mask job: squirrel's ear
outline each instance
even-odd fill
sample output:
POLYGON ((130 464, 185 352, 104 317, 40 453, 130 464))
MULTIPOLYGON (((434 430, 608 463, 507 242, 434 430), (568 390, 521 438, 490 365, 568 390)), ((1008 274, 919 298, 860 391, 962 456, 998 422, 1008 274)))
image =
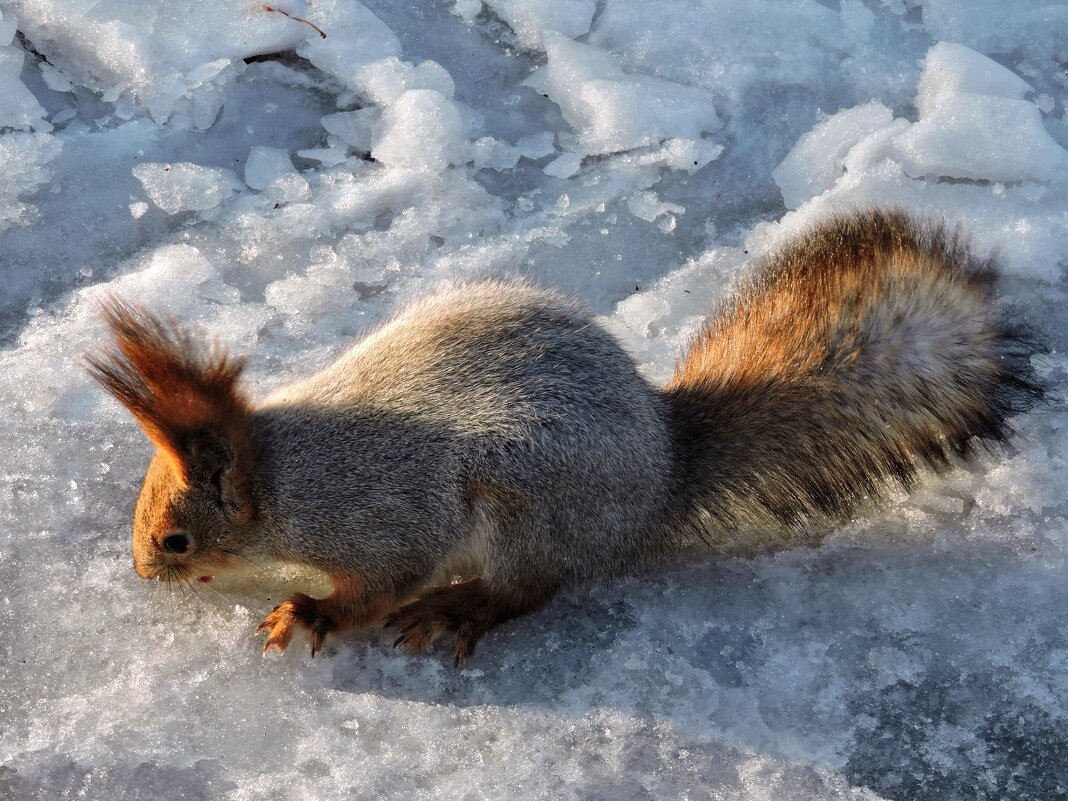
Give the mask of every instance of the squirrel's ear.
POLYGON ((103 304, 102 315, 114 338, 113 347, 87 357, 89 373, 132 413, 150 439, 169 456, 181 479, 186 483, 218 480, 221 487, 238 469, 250 471, 252 457, 248 427, 251 404, 238 385, 245 360, 232 358, 220 350, 198 344, 172 321, 163 321, 145 310, 111 297, 103 304))

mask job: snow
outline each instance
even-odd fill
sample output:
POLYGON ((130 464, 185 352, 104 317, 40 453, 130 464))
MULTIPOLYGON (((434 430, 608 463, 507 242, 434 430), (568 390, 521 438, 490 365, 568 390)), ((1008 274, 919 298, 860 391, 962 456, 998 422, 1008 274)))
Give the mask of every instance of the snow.
POLYGON ((1053 180, 1064 169, 1066 154, 1045 129, 1040 111, 1033 103, 975 94, 958 94, 941 98, 936 110, 922 118, 896 139, 904 169, 912 177, 932 176, 1011 182, 1053 180))
POLYGON ((844 171, 844 160, 854 146, 874 132, 887 128, 893 121, 892 111, 879 102, 874 100, 868 103, 841 111, 818 125, 800 139, 783 160, 771 173, 782 193, 784 205, 794 210, 811 198, 833 187, 844 171))
MULTIPOLYGON (((158 123, 166 122, 174 114, 202 129, 209 127, 222 104, 226 85, 241 68, 243 58, 290 48, 305 35, 305 29, 282 14, 267 12, 264 6, 236 0, 207 4, 178 4, 164 0, 115 0, 105 3, 64 2, 60 0, 11 0, 9 4, 19 22, 19 29, 35 46, 68 79, 104 94, 120 116, 130 116, 137 107, 147 109, 158 123)), ((299 16, 305 11, 302 0, 286 0, 299 16)))
POLYGON ((409 3, 286 0, 277 4, 8 0, 0 21, 0 550, 0 797, 120 799, 557 798, 594 799, 1058 799, 1068 786, 1068 609, 1065 404, 1068 223, 1064 78, 1068 17, 1064 4, 1029 0, 797 0, 647 0, 409 3), (566 593, 543 611, 491 632, 468 667, 455 671, 444 647, 416 657, 392 650, 393 633, 373 630, 340 637, 312 661, 302 648, 263 658, 253 631, 265 612, 298 587, 322 592, 321 578, 291 569, 260 569, 185 591, 149 587, 130 570, 130 516, 151 449, 129 416, 84 375, 82 355, 103 342, 96 307, 109 292, 146 303, 249 357, 248 380, 258 396, 321 365, 403 303, 444 281, 494 274, 522 275, 581 296, 623 342, 652 381, 665 380, 686 343, 759 255, 833 210, 890 202, 961 227, 981 254, 998 253, 1005 275, 1000 298, 1013 318, 1035 327, 1050 350, 1034 362, 1053 387, 1050 406, 1020 417, 1015 451, 980 457, 811 545, 750 558, 709 560, 694 552, 654 573, 566 593))
POLYGON ((205 211, 216 207, 232 194, 240 191, 240 183, 230 170, 203 167, 193 163, 146 163, 134 168, 133 174, 141 183, 147 196, 160 208, 170 215, 185 211, 205 211))
POLYGON ((448 165, 455 164, 461 160, 466 140, 462 118, 455 104, 440 92, 430 89, 412 89, 405 92, 385 109, 382 121, 375 128, 372 139, 371 156, 388 167, 424 168, 436 172, 448 165))
POLYGON ((962 45, 940 41, 929 50, 917 90, 916 106, 920 116, 929 116, 937 111, 941 101, 949 100, 954 95, 966 93, 1022 100, 1026 94, 1033 91, 1033 87, 1013 72, 978 52, 962 45))
POLYGON ((583 154, 601 154, 627 150, 675 138, 695 139, 720 126, 711 96, 701 89, 646 75, 625 73, 618 61, 609 53, 552 31, 548 31, 542 36, 549 64, 530 78, 529 84, 545 91, 559 106, 564 117, 574 130, 583 154))
POLYGON ((244 175, 246 184, 252 189, 261 190, 265 189, 278 179, 291 174, 296 174, 292 161, 288 153, 281 149, 262 146, 255 146, 250 151, 246 161, 244 175))
POLYGON ((369 102, 381 105, 386 105, 397 99, 408 90, 423 89, 434 90, 449 98, 453 97, 455 88, 451 77, 445 69, 435 62, 427 60, 417 65, 402 61, 395 56, 368 64, 359 70, 357 81, 360 92, 369 102))
POLYGON ((45 133, 11 132, 0 138, 0 174, 4 174, 4 182, 0 186, 0 230, 20 221, 25 221, 37 209, 33 204, 20 202, 19 197, 30 195, 50 178, 48 166, 62 148, 62 141, 45 133))
POLYGON ((0 128, 9 128, 19 130, 34 130, 49 132, 53 129, 51 124, 44 119, 45 111, 32 93, 19 78, 24 62, 24 54, 20 49, 10 45, 16 30, 16 20, 10 14, 5 18, 0 10, 0 99, 0 128))
POLYGON ((543 44, 542 36, 547 31, 557 32, 573 39, 588 33, 596 8, 596 3, 590 0, 488 0, 487 5, 493 12, 509 25, 522 45, 531 49, 541 48, 543 44))

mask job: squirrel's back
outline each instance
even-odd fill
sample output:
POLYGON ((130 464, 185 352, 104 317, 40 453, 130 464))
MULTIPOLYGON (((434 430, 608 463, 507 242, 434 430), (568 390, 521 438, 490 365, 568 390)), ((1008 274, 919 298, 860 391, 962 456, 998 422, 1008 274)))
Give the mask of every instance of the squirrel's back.
POLYGON ((632 360, 582 305, 560 294, 519 282, 487 280, 451 286, 421 299, 357 343, 321 372, 274 392, 255 411, 271 502, 304 554, 324 550, 344 530, 378 530, 377 536, 353 538, 348 559, 354 565, 391 562, 410 571, 413 562, 476 566, 479 575, 528 575, 532 584, 554 586, 618 574, 622 564, 634 564, 664 552, 656 525, 668 503, 672 451, 666 404, 660 393, 640 376, 632 360), (315 493, 324 501, 312 507, 300 501, 315 493), (339 510, 325 517, 319 506, 339 510))
MULTIPOLYGON (((523 282, 489 279, 449 285, 410 303, 394 317, 353 344, 330 365, 310 377, 276 390, 260 406, 311 405, 364 412, 373 407, 427 421, 463 436, 520 435, 566 413, 585 413, 604 403, 602 396, 620 393, 622 406, 642 402, 649 389, 637 379, 633 363, 612 336, 595 324, 587 308, 567 296, 523 282)), ((587 424, 595 428, 604 418, 591 414, 587 424)))

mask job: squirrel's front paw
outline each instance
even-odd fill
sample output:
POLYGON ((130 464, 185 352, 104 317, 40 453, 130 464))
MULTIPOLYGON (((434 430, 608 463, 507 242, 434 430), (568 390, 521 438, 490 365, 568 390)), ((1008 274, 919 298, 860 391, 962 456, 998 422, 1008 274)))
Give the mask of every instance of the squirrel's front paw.
POLYGON ((297 593, 293 597, 277 606, 257 628, 257 632, 267 631, 267 638, 263 649, 264 653, 273 647, 281 653, 285 651, 293 636, 294 628, 298 626, 309 630, 310 636, 312 658, 322 647, 326 636, 338 627, 331 618, 321 613, 317 600, 301 593, 297 593))

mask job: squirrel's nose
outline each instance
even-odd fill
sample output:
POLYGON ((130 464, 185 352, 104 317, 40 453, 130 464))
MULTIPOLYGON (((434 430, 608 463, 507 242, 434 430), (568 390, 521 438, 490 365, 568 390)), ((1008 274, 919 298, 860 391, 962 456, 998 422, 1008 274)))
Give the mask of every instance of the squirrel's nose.
POLYGON ((183 533, 174 533, 167 536, 163 541, 163 548, 170 553, 183 554, 189 549, 189 539, 187 535, 183 533))

